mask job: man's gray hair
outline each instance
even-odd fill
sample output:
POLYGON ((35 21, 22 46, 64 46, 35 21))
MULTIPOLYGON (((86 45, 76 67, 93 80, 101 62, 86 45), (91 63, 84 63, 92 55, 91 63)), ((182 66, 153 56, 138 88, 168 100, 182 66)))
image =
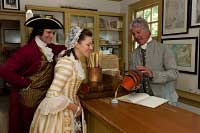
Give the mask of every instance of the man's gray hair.
POLYGON ((139 18, 135 18, 131 23, 130 26, 130 30, 132 30, 132 28, 141 27, 143 27, 145 30, 150 32, 150 30, 148 24, 146 20, 140 17, 139 18))

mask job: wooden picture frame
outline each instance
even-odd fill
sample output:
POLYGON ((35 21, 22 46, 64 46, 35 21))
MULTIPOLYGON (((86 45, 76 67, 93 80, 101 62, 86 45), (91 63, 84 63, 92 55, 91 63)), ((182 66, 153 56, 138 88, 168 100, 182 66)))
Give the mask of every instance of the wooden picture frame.
POLYGON ((189 19, 191 20, 190 23, 190 27, 200 27, 200 0, 191 0, 190 7, 190 14, 191 18, 189 19))
POLYGON ((183 73, 193 74, 197 74, 197 67, 198 49, 198 37, 188 37, 184 38, 172 38, 162 39, 162 42, 166 45, 167 45, 171 48, 173 53, 174 53, 176 59, 177 65, 178 70, 183 73))
POLYGON ((162 35, 169 35, 178 34, 187 33, 188 31, 188 12, 189 0, 163 0, 163 14, 162 35))
POLYGON ((20 5, 19 0, 2 0, 2 5, 3 9, 17 10, 20 10, 20 5))
MULTIPOLYGON (((200 89, 200 65, 198 65, 198 89, 200 89)), ((199 30, 199 46, 200 44, 200 28, 199 30)), ((200 62, 200 57, 198 61, 200 62)), ((198 48, 200 49, 200 47, 198 48)), ((200 50, 199 50, 199 51, 200 51, 200 50)))

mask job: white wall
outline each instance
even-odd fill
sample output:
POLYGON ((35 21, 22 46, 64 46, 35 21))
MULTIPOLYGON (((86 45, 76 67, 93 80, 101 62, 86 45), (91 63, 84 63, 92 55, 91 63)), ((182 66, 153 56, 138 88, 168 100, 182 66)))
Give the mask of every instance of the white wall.
POLYGON ((36 5, 54 7, 67 6, 74 7, 89 8, 94 9, 98 9, 98 11, 116 12, 119 13, 120 11, 120 2, 104 0, 20 0, 20 9, 22 10, 26 10, 24 9, 25 5, 36 5))

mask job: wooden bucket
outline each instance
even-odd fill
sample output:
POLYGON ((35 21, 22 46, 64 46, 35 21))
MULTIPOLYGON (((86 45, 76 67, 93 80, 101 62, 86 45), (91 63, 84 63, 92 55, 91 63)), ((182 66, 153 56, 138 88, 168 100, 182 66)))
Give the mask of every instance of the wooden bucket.
POLYGON ((134 90, 141 82, 141 78, 142 80, 141 76, 142 77, 140 73, 141 72, 139 72, 135 70, 132 70, 128 72, 123 78, 121 85, 124 89, 129 90, 127 91, 134 90))

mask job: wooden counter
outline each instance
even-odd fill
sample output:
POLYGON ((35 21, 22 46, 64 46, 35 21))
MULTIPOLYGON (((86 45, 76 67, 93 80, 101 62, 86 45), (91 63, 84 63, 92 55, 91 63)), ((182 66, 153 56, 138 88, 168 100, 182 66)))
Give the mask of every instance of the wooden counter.
POLYGON ((82 104, 85 109, 86 116, 86 120, 88 125, 88 133, 115 133, 119 132, 126 133, 200 133, 200 115, 172 106, 168 104, 164 104, 159 107, 155 108, 150 108, 134 104, 127 103, 123 102, 119 102, 118 104, 111 104, 111 98, 103 98, 105 99, 100 99, 82 100, 82 104))

